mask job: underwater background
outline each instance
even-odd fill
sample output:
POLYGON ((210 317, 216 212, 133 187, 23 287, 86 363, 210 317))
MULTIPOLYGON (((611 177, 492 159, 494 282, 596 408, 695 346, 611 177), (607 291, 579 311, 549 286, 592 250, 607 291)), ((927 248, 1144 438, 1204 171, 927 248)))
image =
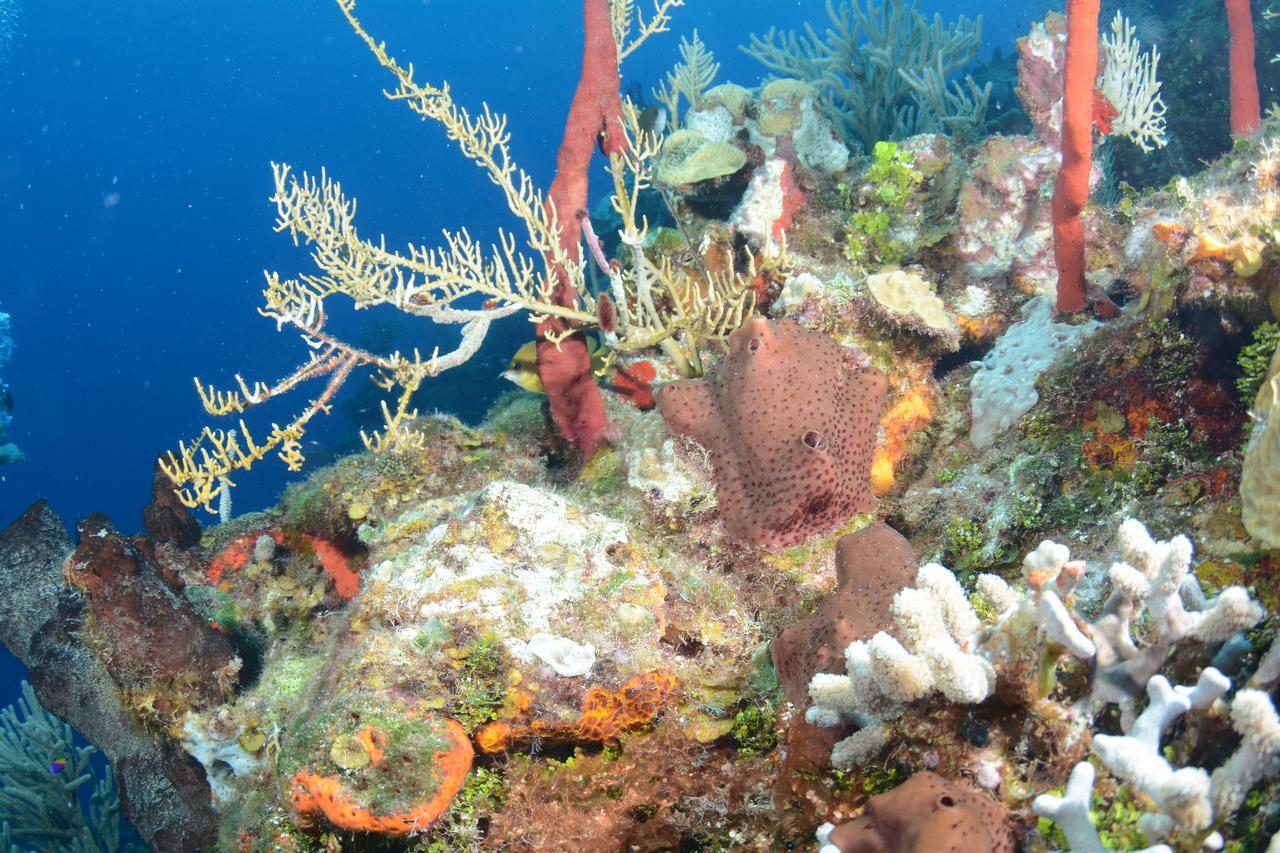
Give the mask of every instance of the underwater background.
MULTIPOLYGON (((296 339, 259 314, 264 269, 293 275, 310 267, 307 250, 275 230, 271 163, 288 163, 315 175, 325 168, 359 204, 366 238, 384 234, 388 245, 435 242, 442 228, 466 228, 483 243, 512 223, 502 196, 439 129, 381 95, 390 80, 332 2, 0 1, 0 316, 7 313, 12 352, 0 347, 0 446, 12 441, 24 458, 0 466, 0 529, 42 497, 70 528, 90 513, 105 513, 125 535, 142 531, 142 509, 151 499, 155 460, 207 422, 191 378, 225 387, 235 372, 270 380, 285 376, 306 358, 296 339)), ((508 117, 513 157, 543 188, 549 184, 581 62, 581 3, 568 0, 461 2, 454 0, 364 0, 360 19, 426 82, 448 81, 458 103, 477 109, 482 101, 508 117)), ((1111 190, 1122 180, 1139 193, 1209 163, 1229 150, 1226 69, 1207 61, 1226 43, 1222 3, 1103 2, 1099 31, 1120 8, 1134 21, 1144 44, 1159 46, 1172 145, 1150 156, 1115 145, 1111 190)), ((755 33, 827 25, 822 0, 686 0, 668 32, 654 36, 623 66, 622 89, 643 99, 679 59, 678 43, 696 31, 720 64, 717 80, 755 87, 768 76, 765 67, 739 49, 755 33)), ((980 57, 959 73, 993 85, 983 133, 1031 133, 1015 92, 1015 41, 1063 3, 1046 0, 918 0, 925 15, 983 17, 980 57)), ((361 376, 342 389, 330 415, 313 421, 303 442, 308 464, 301 475, 268 461, 236 477, 236 515, 273 507, 286 485, 349 454, 365 452, 358 433, 382 427, 381 391, 361 376)), ((496 323, 479 355, 428 383, 414 399, 419 411, 448 413, 475 425, 512 386, 501 374, 533 331, 524 312, 496 323)), ((383 307, 331 316, 330 328, 358 346, 381 352, 455 346, 453 329, 383 307)), ((1280 49, 1274 4, 1254 0, 1263 108, 1276 100, 1280 49)), ((0 707, 19 700, 26 668, 0 649, 0 707)), ((602 198, 608 178, 598 161, 592 170, 592 206, 602 198)), ((302 398, 272 412, 286 419, 302 398)), ((201 523, 213 526, 218 516, 196 511, 201 523)))
MULTIPOLYGON (((273 231, 270 162, 335 174, 394 245, 465 225, 480 238, 492 237, 510 214, 484 177, 460 157, 442 133, 380 96, 388 83, 361 43, 351 38, 337 9, 327 3, 193 3, 176 10, 166 2, 75 3, 2 1, 0 187, 7 250, 0 259, 0 309, 11 314, 16 351, 3 375, 16 404, 9 435, 28 459, 0 469, 0 518, 11 520, 41 496, 70 524, 92 512, 104 512, 125 530, 140 528, 156 457, 201 421, 190 377, 222 383, 230 365, 261 365, 266 374, 284 374, 300 357, 295 342, 258 316, 262 270, 302 267, 307 254, 273 231)), ((464 103, 486 101, 509 117, 514 155, 538 182, 548 184, 580 63, 580 11, 576 2, 466 4, 438 1, 371 4, 362 12, 413 61, 423 79, 448 80, 464 103)), ((677 59, 678 35, 696 29, 722 64, 720 79, 749 83, 762 77, 762 66, 736 49, 754 32, 822 20, 821 2, 703 2, 681 9, 678 26, 635 55, 623 75, 649 91, 677 59)), ((504 320, 478 357, 434 381, 420 404, 476 423, 507 385, 498 375, 532 330, 524 316, 504 320)), ((310 430, 308 456, 313 465, 360 449, 357 429, 380 423, 377 389, 363 380, 346 388, 333 415, 310 430)), ((1051 4, 1012 2, 961 4, 925 1, 925 14, 984 16, 984 46, 1011 56, 1012 44, 1051 4)), ((354 317, 358 341, 379 350, 428 348, 451 331, 385 311, 354 317)), ((288 476, 279 466, 262 466, 237 483, 236 510, 262 509, 274 501, 288 476)), ((11 664, 5 687, 15 696, 21 671, 11 664)))

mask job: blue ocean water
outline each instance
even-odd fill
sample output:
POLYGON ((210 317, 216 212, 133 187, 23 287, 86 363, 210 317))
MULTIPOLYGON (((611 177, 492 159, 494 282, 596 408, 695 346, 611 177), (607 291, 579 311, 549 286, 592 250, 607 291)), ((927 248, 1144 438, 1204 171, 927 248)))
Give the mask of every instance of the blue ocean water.
MULTIPOLYGON (((257 314, 264 268, 291 276, 309 269, 307 253, 273 230, 271 161, 315 173, 324 166, 358 201, 365 234, 384 233, 391 245, 437 242, 440 229, 464 227, 483 239, 512 222, 499 193, 430 125, 380 95, 390 80, 330 2, 161 2, 157 0, 0 0, 0 310, 11 314, 16 350, 3 375, 16 403, 9 438, 25 451, 27 462, 0 467, 0 526, 43 496, 68 523, 102 510, 126 533, 139 530, 156 456, 206 423, 191 377, 226 385, 236 372, 274 382, 307 358, 305 346, 257 314)), ((429 82, 449 81, 459 103, 477 109, 483 100, 509 117, 514 154, 543 187, 550 183, 556 150, 579 69, 582 4, 569 0, 464 2, 366 0, 357 10, 370 30, 429 82)), ((718 80, 754 85, 765 69, 737 49, 754 32, 825 22, 822 1, 690 0, 676 12, 672 32, 654 38, 624 66, 623 77, 649 90, 678 58, 677 41, 695 28, 722 65, 718 80)), ((513 351, 532 334, 520 316, 495 331, 479 358, 433 382, 421 404, 475 421, 508 385, 498 376, 513 351)), ((310 430, 306 450, 314 465, 358 448, 356 425, 377 424, 377 397, 360 378, 350 383, 333 415, 310 430)), ((1003 51, 1053 4, 1047 2, 920 0, 921 11, 986 16, 985 48, 1003 51)), ((440 330, 387 311, 335 320, 370 347, 430 350, 440 330)), ((288 477, 279 464, 264 464, 238 480, 237 512, 271 505, 288 477)), ((0 706, 12 700, 23 671, 8 657, 0 672, 0 706)), ((287 400, 269 416, 283 421, 301 399, 287 400)))

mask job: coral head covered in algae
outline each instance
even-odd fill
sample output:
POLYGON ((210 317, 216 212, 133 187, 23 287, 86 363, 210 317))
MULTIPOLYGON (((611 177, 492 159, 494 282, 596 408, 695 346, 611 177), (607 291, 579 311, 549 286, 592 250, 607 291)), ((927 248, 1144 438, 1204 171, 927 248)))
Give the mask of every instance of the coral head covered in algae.
POLYGON ((700 380, 681 380, 664 385, 657 398, 660 412, 672 432, 691 437, 708 450, 714 470, 719 506, 727 532, 734 538, 762 548, 789 547, 828 530, 875 504, 868 481, 872 454, 887 384, 884 374, 822 333, 808 330, 793 321, 752 318, 729 336, 730 350, 712 375, 700 380))
MULTIPOLYGON (((423 830, 445 813, 462 787, 471 768, 474 752, 464 729, 455 720, 442 720, 438 726, 443 748, 433 752, 431 765, 434 769, 435 787, 422 801, 405 810, 387 814, 379 813, 361 801, 370 797, 367 792, 362 796, 348 789, 349 779, 338 776, 324 776, 305 769, 296 773, 291 783, 291 802, 296 813, 307 823, 321 815, 337 828, 395 835, 404 835, 423 830)), ((385 756, 375 743, 366 739, 370 768, 378 768, 385 756)), ((361 788, 370 788, 366 780, 358 780, 361 788)))

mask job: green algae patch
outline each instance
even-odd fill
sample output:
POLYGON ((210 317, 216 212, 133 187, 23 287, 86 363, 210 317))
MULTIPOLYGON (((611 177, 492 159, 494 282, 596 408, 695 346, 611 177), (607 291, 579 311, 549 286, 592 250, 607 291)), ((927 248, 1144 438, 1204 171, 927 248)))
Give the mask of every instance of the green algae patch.
POLYGON ((444 718, 423 714, 406 705, 371 696, 346 696, 341 702, 331 701, 322 709, 295 719, 288 728, 279 763, 282 778, 293 779, 303 772, 320 777, 340 776, 350 802, 377 815, 394 815, 408 812, 435 795, 442 781, 434 756, 453 747, 444 718))

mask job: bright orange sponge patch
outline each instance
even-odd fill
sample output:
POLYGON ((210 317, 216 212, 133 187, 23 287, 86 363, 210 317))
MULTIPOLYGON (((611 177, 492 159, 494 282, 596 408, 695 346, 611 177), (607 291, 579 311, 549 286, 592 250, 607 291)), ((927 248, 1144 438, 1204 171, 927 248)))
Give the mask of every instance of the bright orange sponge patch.
POLYGON ((434 752, 433 759, 439 781, 430 797, 407 811, 382 816, 354 801, 338 776, 320 776, 305 769, 295 774, 291 783, 291 803, 300 820, 309 821, 321 816, 336 828, 374 832, 390 835, 404 835, 427 828, 447 810, 464 783, 471 767, 474 751, 464 729, 455 720, 446 720, 441 732, 449 742, 448 748, 434 752))
POLYGON ((483 753, 494 753, 536 741, 557 744, 615 741, 623 732, 648 724, 675 699, 678 692, 678 681, 675 675, 666 669, 636 675, 617 690, 596 686, 589 689, 583 701, 579 718, 566 724, 536 720, 523 724, 500 721, 486 725, 476 733, 476 742, 483 753))

